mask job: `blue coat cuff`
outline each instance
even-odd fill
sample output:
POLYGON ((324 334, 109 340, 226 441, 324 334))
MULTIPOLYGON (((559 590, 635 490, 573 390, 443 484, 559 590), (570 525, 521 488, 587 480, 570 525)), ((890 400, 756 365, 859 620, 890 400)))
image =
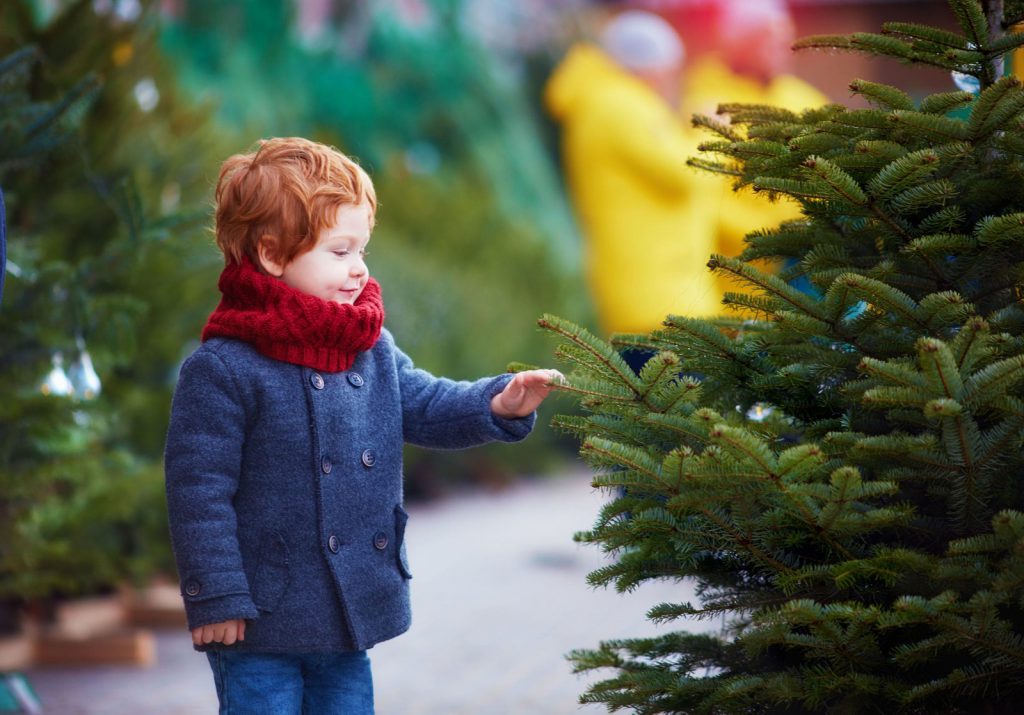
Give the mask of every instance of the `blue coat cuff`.
POLYGON ((190 574, 182 578, 181 590, 185 605, 189 629, 194 629, 201 626, 236 619, 252 619, 258 617, 258 611, 251 598, 248 581, 244 572, 202 573, 190 574))

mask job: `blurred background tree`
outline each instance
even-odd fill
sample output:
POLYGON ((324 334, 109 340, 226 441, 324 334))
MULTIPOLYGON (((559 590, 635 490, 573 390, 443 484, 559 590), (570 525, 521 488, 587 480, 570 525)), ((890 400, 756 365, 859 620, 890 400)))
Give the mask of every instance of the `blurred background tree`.
POLYGON ((581 699, 640 713, 1017 713, 1024 688, 1024 489, 1024 310, 1021 303, 1024 268, 1024 86, 1008 71, 1007 54, 1024 45, 1024 2, 948 0, 958 31, 911 23, 885 23, 882 32, 807 37, 797 47, 849 50, 939 68, 949 77, 947 90, 916 100, 896 86, 855 79, 849 86, 870 108, 852 109, 836 104, 799 113, 762 105, 725 104, 719 109, 730 121, 705 116, 696 122, 708 130, 707 155, 690 163, 734 177, 737 186, 795 199, 802 217, 749 234, 741 257, 712 256, 710 267, 734 276, 754 292, 726 294, 725 303, 757 314, 757 320, 666 317, 664 329, 607 343, 556 317, 542 323, 563 338, 557 354, 575 366, 569 384, 592 414, 558 421, 582 438, 581 454, 598 470, 593 483, 617 492, 580 541, 598 545, 615 558, 589 581, 627 591, 650 579, 695 579, 698 603, 660 603, 647 615, 664 624, 685 618, 723 619, 719 636, 671 632, 653 638, 615 640, 571 654, 578 670, 612 671, 581 699), (657 352, 637 376, 617 351, 631 346, 657 352), (790 261, 778 276, 763 273, 752 262, 766 258, 790 261), (813 288, 806 294, 788 282, 802 276, 813 288))
POLYGON ((208 249, 206 200, 211 169, 207 157, 220 153, 207 111, 178 96, 172 70, 155 43, 156 15, 148 4, 69 2, 58 7, 18 1, 0 5, 0 56, 4 56, 0 178, 7 197, 10 265, 0 323, 0 596, 12 603, 29 599, 43 604, 57 596, 100 591, 170 568, 160 462, 170 393, 179 359, 205 315, 205 295, 220 266, 208 249))

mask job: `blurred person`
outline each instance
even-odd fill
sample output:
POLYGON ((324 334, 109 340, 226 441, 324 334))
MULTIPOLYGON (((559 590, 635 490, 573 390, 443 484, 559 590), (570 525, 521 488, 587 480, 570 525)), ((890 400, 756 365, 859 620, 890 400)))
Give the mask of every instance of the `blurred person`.
POLYGON ((714 281, 705 264, 712 250, 710 214, 702 208, 701 180, 685 163, 696 152, 696 136, 688 130, 677 110, 685 51, 682 41, 669 24, 654 13, 630 9, 611 18, 601 30, 598 44, 584 41, 572 46, 546 83, 544 99, 548 111, 561 128, 561 151, 566 180, 584 238, 586 275, 602 331, 606 333, 646 333, 659 327, 668 314, 703 316, 717 313, 714 281))
MULTIPOLYGON (((791 47, 796 37, 795 24, 785 2, 781 0, 723 0, 718 6, 714 24, 718 50, 695 60, 685 75, 682 107, 687 120, 694 114, 714 116, 721 103, 765 104, 797 112, 826 104, 827 97, 808 83, 791 74, 793 54, 791 47)), ((735 257, 743 250, 743 236, 759 228, 771 227, 800 216, 797 204, 785 199, 772 202, 748 189, 738 192, 731 190, 731 178, 707 174, 705 194, 709 209, 715 214, 714 252, 735 257)), ((743 290, 726 275, 720 273, 716 276, 718 301, 727 290, 743 290)))
MULTIPOLYGON (((261 141, 253 152, 230 157, 222 166, 216 191, 215 237, 227 263, 217 283, 223 297, 202 331, 202 345, 184 362, 175 391, 165 453, 166 484, 171 534, 193 646, 208 654, 222 713, 341 713, 363 715, 373 712, 373 689, 367 648, 405 632, 410 624, 409 571, 404 540, 407 515, 402 506, 402 442, 436 448, 463 448, 494 440, 512 442, 524 439, 534 426, 536 410, 560 375, 556 370, 535 370, 459 383, 416 369, 385 327, 380 285, 370 276, 365 259, 377 208, 372 180, 356 163, 332 148, 296 137, 261 141)), ((452 277, 437 275, 438 290, 452 277)))

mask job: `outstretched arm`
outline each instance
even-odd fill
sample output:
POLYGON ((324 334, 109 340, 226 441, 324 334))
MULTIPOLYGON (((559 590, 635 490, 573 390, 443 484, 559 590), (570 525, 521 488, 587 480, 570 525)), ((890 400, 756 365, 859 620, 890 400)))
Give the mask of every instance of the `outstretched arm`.
POLYGON ((556 370, 546 369, 520 372, 498 393, 491 399, 491 410, 496 416, 506 419, 516 419, 531 414, 545 399, 557 383, 565 378, 556 370))

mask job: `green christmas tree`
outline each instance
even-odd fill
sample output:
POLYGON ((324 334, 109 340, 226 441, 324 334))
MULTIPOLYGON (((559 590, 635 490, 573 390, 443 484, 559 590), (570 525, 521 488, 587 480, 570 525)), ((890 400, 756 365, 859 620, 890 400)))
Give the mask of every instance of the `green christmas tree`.
POLYGON ((978 85, 978 91, 949 91, 915 101, 897 87, 857 80, 850 87, 873 107, 854 111, 835 104, 798 114, 767 106, 724 105, 729 120, 694 118, 712 134, 695 166, 735 176, 737 188, 791 197, 801 205, 803 218, 751 234, 740 257, 712 256, 709 266, 741 279, 751 292, 725 297, 758 319, 713 322, 671 315, 657 332, 603 342, 572 324, 547 315, 540 323, 561 338, 557 355, 574 366, 565 389, 577 394, 588 414, 556 420, 582 438, 582 455, 596 470, 594 484, 617 492, 579 541, 598 545, 615 558, 589 581, 627 591, 650 579, 692 579, 698 602, 660 604, 647 614, 656 623, 710 618, 726 623, 719 635, 685 633, 612 641, 570 655, 578 671, 613 671, 580 699, 643 713, 1017 713, 1024 701, 1024 109, 1022 82, 1003 73, 1003 57, 1024 44, 1024 34, 1008 31, 1023 15, 1020 3, 949 0, 961 32, 908 23, 887 23, 881 33, 807 38, 799 48, 840 48, 940 67, 978 85), (638 376, 617 353, 628 346, 656 351, 638 376), (759 258, 783 261, 788 268, 773 276, 750 265, 759 258), (803 293, 790 284, 803 276, 814 288, 803 293))
POLYGON ((176 367, 187 339, 196 334, 215 297, 203 291, 215 282, 220 262, 205 230, 210 168, 222 153, 205 121, 208 113, 176 98, 172 70, 154 43, 154 3, 106 5, 85 0, 56 4, 20 0, 0 5, 0 177, 8 212, 8 272, 0 315, 0 630, 11 629, 16 611, 28 601, 45 607, 62 596, 99 592, 173 568, 167 537, 160 457, 176 367))

